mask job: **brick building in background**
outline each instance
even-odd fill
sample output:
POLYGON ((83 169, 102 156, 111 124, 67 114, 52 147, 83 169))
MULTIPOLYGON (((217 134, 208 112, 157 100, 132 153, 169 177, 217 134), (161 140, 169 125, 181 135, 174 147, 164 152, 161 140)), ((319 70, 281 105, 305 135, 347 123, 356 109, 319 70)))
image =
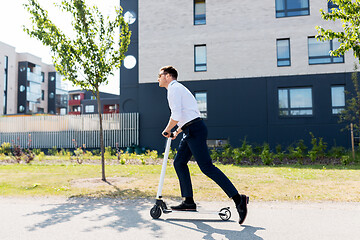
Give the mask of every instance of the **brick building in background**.
MULTIPOLYGON (((69 112, 67 113, 71 115, 92 114, 98 114, 98 109, 97 100, 91 91, 81 90, 73 90, 69 92, 69 97, 68 105, 69 112)), ((100 93, 100 97, 102 109, 102 113, 106 114, 109 113, 119 113, 119 104, 120 100, 119 95, 101 92, 100 93)))

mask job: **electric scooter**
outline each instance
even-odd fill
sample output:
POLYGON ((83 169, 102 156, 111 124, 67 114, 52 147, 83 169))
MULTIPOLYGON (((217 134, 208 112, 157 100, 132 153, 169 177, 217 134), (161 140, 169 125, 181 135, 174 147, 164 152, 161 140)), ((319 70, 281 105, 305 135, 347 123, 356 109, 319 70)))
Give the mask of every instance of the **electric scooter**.
MULTIPOLYGON (((162 199, 162 189, 164 182, 165 175, 167 164, 170 148, 173 134, 171 133, 171 137, 167 139, 162 168, 160 178, 156 199, 155 205, 151 208, 150 213, 151 217, 154 219, 158 219, 161 215, 162 213, 167 214, 174 212, 172 209, 168 208, 166 204, 162 199)), ((221 209, 217 212, 200 211, 202 212, 196 211, 176 211, 176 212, 180 212, 185 213, 183 212, 198 213, 214 213, 218 215, 221 219, 221 220, 226 221, 230 219, 231 215, 230 208, 226 207, 221 209)))

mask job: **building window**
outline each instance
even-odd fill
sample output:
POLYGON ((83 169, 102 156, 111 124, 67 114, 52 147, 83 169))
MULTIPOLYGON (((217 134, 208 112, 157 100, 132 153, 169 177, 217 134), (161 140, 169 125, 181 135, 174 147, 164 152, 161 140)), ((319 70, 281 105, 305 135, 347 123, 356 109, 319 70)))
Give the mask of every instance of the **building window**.
POLYGON ((41 82, 45 82, 45 73, 43 72, 41 72, 41 82))
POLYGON ((329 0, 328 3, 328 12, 332 12, 334 8, 335 9, 339 9, 339 6, 331 1, 332 0, 329 0))
POLYGON ((206 7, 205 0, 194 0, 194 25, 202 25, 206 24, 206 7))
POLYGON ((200 112, 200 117, 204 119, 208 118, 207 117, 207 93, 205 92, 196 92, 195 94, 195 98, 197 102, 198 108, 200 112))
POLYGON ((94 113, 94 105, 86 105, 85 108, 85 112, 88 113, 94 113))
POLYGON ((60 108, 60 115, 66 115, 67 111, 67 109, 65 108, 60 108))
POLYGON ((44 101, 44 98, 45 94, 44 90, 41 90, 41 100, 44 101))
POLYGON ((317 41, 315 37, 309 37, 308 40, 308 45, 309 63, 310 65, 319 64, 343 63, 344 63, 344 56, 342 55, 338 57, 336 56, 332 56, 330 55, 330 51, 337 50, 335 49, 339 48, 340 44, 337 40, 323 41, 325 42, 319 41, 317 41))
POLYGON ((228 140, 224 139, 209 139, 205 142, 207 142, 207 146, 210 148, 218 148, 222 147, 227 144, 228 144, 228 140))
POLYGON ((309 5, 309 0, 276 0, 276 17, 278 18, 296 16, 308 15, 310 14, 309 5))
POLYGON ((80 95, 78 94, 74 94, 73 96, 73 100, 81 100, 80 97, 80 95))
POLYGON ((206 49, 206 45, 195 45, 194 52, 195 68, 195 72, 206 71, 207 69, 207 64, 206 49))
POLYGON ((285 66, 289 66, 291 65, 290 60, 290 39, 277 39, 277 65, 278 67, 285 66))
POLYGON ((73 106, 72 109, 73 112, 81 112, 81 107, 79 106, 73 106))
POLYGON ((332 114, 340 114, 341 111, 344 110, 345 106, 345 86, 341 85, 336 85, 338 86, 332 86, 331 89, 332 107, 332 114))
POLYGON ((304 116, 313 114, 312 105, 312 88, 308 87, 304 88, 282 88, 278 89, 279 111, 279 116, 304 116))

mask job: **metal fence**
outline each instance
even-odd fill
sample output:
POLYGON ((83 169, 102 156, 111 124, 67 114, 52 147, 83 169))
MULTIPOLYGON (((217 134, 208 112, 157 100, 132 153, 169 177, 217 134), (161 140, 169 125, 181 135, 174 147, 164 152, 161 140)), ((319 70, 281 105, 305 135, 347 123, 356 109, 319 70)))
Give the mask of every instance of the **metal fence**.
MULTIPOLYGON (((74 148, 73 138, 79 146, 85 144, 87 148, 100 148, 99 127, 99 118, 97 114, 89 115, 75 115, 53 116, 42 116, 0 117, 0 143, 13 141, 17 144, 23 147, 27 147, 30 136, 31 138, 31 148, 50 148, 54 147, 61 148, 74 148)), ((114 147, 118 142, 119 147, 126 147, 134 144, 139 145, 139 113, 118 113, 116 114, 103 114, 104 145, 114 147)))

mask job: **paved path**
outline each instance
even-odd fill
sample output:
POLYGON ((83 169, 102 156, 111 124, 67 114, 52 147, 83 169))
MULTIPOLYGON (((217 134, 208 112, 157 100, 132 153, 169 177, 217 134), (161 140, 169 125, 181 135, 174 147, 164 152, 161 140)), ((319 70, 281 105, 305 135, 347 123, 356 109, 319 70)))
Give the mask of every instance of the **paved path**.
POLYGON ((245 225, 241 226, 237 223, 238 217, 233 206, 232 202, 221 203, 217 202, 200 202, 201 208, 209 210, 217 210, 225 206, 230 206, 233 214, 232 218, 228 221, 222 221, 217 215, 207 214, 175 213, 161 216, 159 220, 154 220, 149 216, 149 211, 153 204, 151 201, 102 199, 100 200, 80 199, 44 198, 0 198, 0 240, 50 240, 63 239, 70 240, 139 239, 165 239, 169 240, 206 239, 227 239, 232 240, 237 239, 294 240, 299 239, 334 240, 338 239, 345 240, 360 240, 360 203, 298 203, 276 202, 251 202, 249 206, 249 214, 246 220, 245 225))

